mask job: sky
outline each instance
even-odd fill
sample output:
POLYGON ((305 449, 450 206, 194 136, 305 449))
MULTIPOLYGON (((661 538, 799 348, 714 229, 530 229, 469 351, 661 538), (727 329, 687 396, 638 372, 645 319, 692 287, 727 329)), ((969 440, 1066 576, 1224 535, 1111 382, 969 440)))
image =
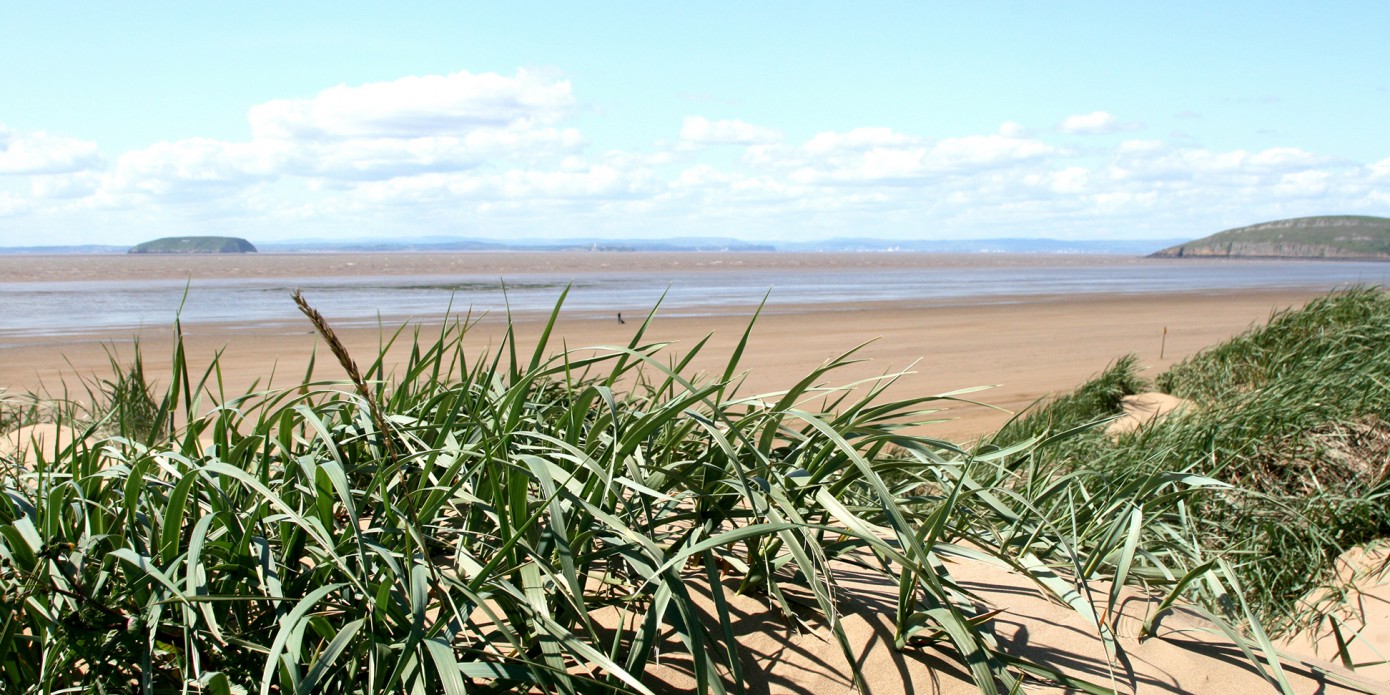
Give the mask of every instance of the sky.
POLYGON ((1387 2, 1061 2, 439 3, 6 3, 0 37, 0 246, 133 243, 170 235, 234 235, 253 240, 461 237, 496 239, 731 237, 748 240, 1049 238, 1064 239, 1188 239, 1267 220, 1322 214, 1390 215, 1390 59, 1386 59, 1387 2))

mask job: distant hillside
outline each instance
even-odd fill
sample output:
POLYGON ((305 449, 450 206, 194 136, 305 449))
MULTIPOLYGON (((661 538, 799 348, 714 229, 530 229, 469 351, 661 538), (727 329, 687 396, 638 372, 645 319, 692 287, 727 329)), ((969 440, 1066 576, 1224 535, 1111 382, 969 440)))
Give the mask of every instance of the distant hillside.
POLYGON ((1059 240, 1043 238, 1004 238, 961 240, 890 239, 874 238, 837 238, 813 241, 778 241, 752 242, 720 237, 682 237, 654 239, 583 238, 552 240, 515 239, 503 241, 448 237, 418 237, 341 240, 310 239, 266 242, 260 244, 261 251, 276 253, 312 252, 475 251, 533 251, 756 252, 910 252, 933 253, 1077 253, 1143 255, 1179 241, 1175 239, 1121 240, 1059 240))
POLYGON ((1143 255, 1171 243, 1176 239, 1151 240, 1062 240, 1043 238, 996 238, 961 240, 955 239, 938 240, 921 239, 835 238, 815 241, 778 243, 778 251, 829 252, 901 252, 965 254, 978 253, 1014 253, 1143 255))
POLYGON ((133 248, 122 246, 66 246, 0 247, 0 255, 22 253, 226 253, 354 253, 405 252, 444 253, 497 251, 570 252, 592 251, 689 252, 886 252, 967 254, 980 253, 1145 255, 1180 241, 1176 239, 1061 240, 1045 238, 932 239, 841 238, 809 241, 771 241, 749 242, 725 237, 683 237, 648 239, 580 238, 562 239, 481 239, 447 236, 383 237, 346 239, 297 239, 261 242, 254 246, 243 239, 230 237, 172 237, 146 242, 133 248))
POLYGON ((703 251, 773 251, 774 245, 723 238, 702 238, 686 237, 648 240, 644 239, 629 240, 589 238, 534 240, 524 238, 504 241, 436 236, 407 238, 379 238, 344 240, 307 239, 261 243, 261 248, 267 252, 285 253, 304 252, 412 252, 507 251, 647 251, 670 252, 703 251))
POLYGON ((1163 258, 1208 257, 1288 258, 1358 260, 1390 260, 1390 218, 1366 216, 1319 216, 1269 222, 1223 231, 1205 238, 1166 248, 1151 255, 1163 258))
POLYGON ((123 254, 129 251, 129 246, 86 244, 88 245, 64 245, 0 247, 0 254, 33 254, 37 255, 60 254, 123 254))
POLYGON ((202 236, 190 237, 167 237, 139 244, 128 251, 133 254, 184 254, 207 253, 254 253, 258 250, 249 242, 244 239, 232 237, 202 236))

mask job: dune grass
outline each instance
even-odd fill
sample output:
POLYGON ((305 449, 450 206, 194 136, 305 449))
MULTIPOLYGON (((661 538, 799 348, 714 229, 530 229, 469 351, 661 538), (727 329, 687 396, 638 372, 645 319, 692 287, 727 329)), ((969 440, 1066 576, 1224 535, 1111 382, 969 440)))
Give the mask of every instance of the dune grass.
POLYGON ((6 432, 37 422, 39 418, 39 404, 36 400, 31 398, 14 396, 3 390, 0 390, 0 432, 6 432))
MULTIPOLYGON (((391 692, 650 692, 658 644, 675 641, 702 692, 742 692, 748 684, 729 627, 724 578, 792 621, 809 607, 849 656, 854 651, 839 623, 835 568, 840 561, 881 574, 900 588, 894 622, 898 649, 934 649, 960 663, 983 693, 1013 691, 1027 679, 1054 680, 1091 693, 1109 689, 1073 680, 1001 649, 982 604, 953 581, 944 556, 970 557, 1020 574, 1088 619, 1115 659, 1121 655, 1112 631, 1121 585, 1140 584, 1170 603, 1184 596, 1237 603, 1240 578, 1196 541, 1211 532, 1192 509, 1228 485, 1183 464, 1175 468, 1062 467, 1061 438, 1025 434, 976 452, 903 431, 953 395, 888 401, 882 394, 894 374, 850 388, 823 387, 853 350, 773 394, 741 395, 739 364, 749 333, 714 375, 689 369, 704 341, 677 357, 638 327, 629 343, 586 351, 550 350, 551 322, 533 350, 525 352, 512 335, 483 355, 466 343, 470 320, 453 321, 435 334, 401 330, 361 370, 322 316, 301 302, 347 380, 320 380, 312 366, 300 384, 228 397, 220 393, 217 362, 195 371, 175 339, 172 371, 156 390, 138 358, 94 389, 100 408, 55 410, 76 436, 23 460, 6 460, 0 511, 0 682, 6 691, 391 692), (399 341, 409 350, 402 368, 388 373, 385 351, 399 341), (1111 581, 1116 589, 1096 595, 1094 580, 1111 581), (714 592, 703 602, 692 588, 702 582, 714 592)), ((1222 622, 1275 689, 1289 688, 1255 620, 1247 633, 1222 622)))
POLYGON ((1320 616, 1303 598, 1335 581, 1335 559, 1350 547, 1390 535, 1390 457, 1390 294, 1378 289, 1356 288, 1319 298, 1301 309, 1278 312, 1268 323, 1185 360, 1157 377, 1157 389, 1192 402, 1191 407, 1130 433, 1111 438, 1091 424, 1120 414, 1120 397, 1149 389, 1131 357, 1121 360, 1077 390, 1016 419, 996 435, 991 446, 1006 446, 1020 439, 1070 430, 1075 434, 1057 445, 1040 447, 1012 464, 1046 479, 1074 472, 1103 473, 1124 479, 1157 471, 1184 470, 1221 480, 1230 486, 1190 502, 1189 513, 1203 521, 1191 527, 1198 546, 1221 550, 1249 592, 1250 609, 1276 631, 1298 627, 1320 616))

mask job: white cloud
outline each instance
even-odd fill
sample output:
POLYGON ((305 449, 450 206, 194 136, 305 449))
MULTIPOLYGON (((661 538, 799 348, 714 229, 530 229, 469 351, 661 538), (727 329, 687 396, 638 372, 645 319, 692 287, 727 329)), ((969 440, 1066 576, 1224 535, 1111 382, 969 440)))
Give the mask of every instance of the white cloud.
POLYGON ((1032 131, 1021 124, 1013 121, 1008 121, 1001 124, 997 132, 1000 136, 1011 138, 1031 137, 1032 131))
POLYGON ((1040 158, 1057 152, 1055 148, 1039 141, 999 135, 969 136, 942 140, 932 148, 932 160, 935 167, 942 170, 991 166, 1040 158))
POLYGON ((781 143, 766 145, 751 145, 744 150, 742 157, 742 162, 750 166, 761 167, 776 166, 781 165, 785 166, 787 162, 801 158, 797 149, 781 143))
POLYGON ((106 166, 93 143, 39 133, 17 133, 0 127, 0 171, 22 176, 0 177, 0 213, 28 224, 74 229, 125 225, 138 240, 164 228, 234 229, 254 239, 360 233, 556 237, 568 234, 654 236, 711 233, 767 238, 846 234, 976 236, 1032 234, 1061 237, 1107 236, 1117 230, 1161 236, 1214 225, 1206 220, 1259 219, 1338 210, 1385 214, 1390 157, 1360 164, 1293 147, 1244 150, 1206 149, 1172 137, 1070 147, 1068 134, 1111 133, 1134 129, 1104 111, 1072 117, 1056 129, 1031 130, 1014 121, 951 137, 890 127, 846 127, 792 143, 777 129, 737 119, 684 118, 677 136, 644 148, 596 150, 572 122, 578 109, 568 81, 522 70, 511 76, 459 73, 324 90, 305 98, 274 101, 251 108, 252 138, 240 142, 191 137, 123 152, 106 166))
POLYGON ((174 198, 204 199, 239 190, 251 183, 273 179, 290 154, 284 146, 262 142, 234 143, 203 138, 192 138, 171 142, 162 142, 143 149, 128 152, 120 156, 112 170, 103 178, 102 191, 111 195, 132 194, 174 198))
MULTIPOLYGON (((22 197, 6 193, 0 193, 0 217, 17 216, 30 210, 31 206, 30 202, 22 197)), ((8 240, 4 243, 15 243, 11 240, 8 240)))
POLYGON ((1108 112, 1096 111, 1088 114, 1069 116, 1062 121, 1059 128, 1063 133, 1089 135, 1114 133, 1124 128, 1115 117, 1108 112))
POLYGON ((1272 171, 1283 171, 1308 168, 1328 164, 1331 160, 1327 157, 1316 155, 1298 148, 1286 147, 1278 147, 1255 153, 1249 156, 1248 161, 1251 167, 1272 171))
POLYGON ((1059 171, 1052 172, 1047 178, 1050 188, 1057 193, 1070 194, 1076 194, 1086 191, 1091 178, 1091 172, 1083 167, 1068 167, 1059 171))
POLYGON ((18 132, 0 124, 0 174, 56 174, 72 172, 101 167, 102 161, 97 145, 91 142, 50 134, 44 131, 18 132))
POLYGON ((1135 214, 1151 209, 1161 201, 1156 191, 1123 191, 1123 190, 1096 194, 1091 199, 1097 211, 1103 214, 1135 214))
POLYGON ((100 174, 93 172, 77 172, 75 173, 35 176, 31 177, 31 193, 35 198, 44 199, 71 199, 80 198, 90 195, 99 189, 102 179, 100 174))
POLYGON ((884 128, 865 128, 842 133, 819 133, 800 149, 809 156, 799 160, 789 157, 785 161, 792 170, 788 178, 795 183, 821 185, 879 183, 891 185, 919 184, 926 179, 949 175, 964 175, 1044 157, 1057 152, 1055 148, 1040 141, 999 135, 976 135, 944 139, 933 143, 884 128))
POLYGON ((285 173, 349 180, 380 180, 425 173, 467 170, 497 158, 542 159, 581 147, 586 142, 576 129, 570 128, 515 128, 478 130, 461 137, 442 136, 401 139, 355 139, 327 142, 298 143, 284 165, 285 173))
POLYGON ((1367 173, 1372 180, 1390 179, 1390 157, 1371 164, 1366 167, 1367 173))
POLYGON ((249 117, 255 137, 285 139, 410 138, 462 134, 481 129, 497 129, 554 123, 569 113, 576 104, 568 81, 551 79, 541 73, 521 69, 514 78, 491 73, 475 74, 463 71, 448 75, 416 76, 352 87, 341 85, 321 92, 313 98, 276 100, 252 107, 249 117))
POLYGON ((271 147, 283 146, 287 153, 282 162, 285 173, 350 180, 383 180, 401 176, 466 170, 496 158, 537 159, 561 150, 573 150, 586 144, 576 129, 558 125, 576 106, 570 83, 535 71, 519 70, 513 78, 492 73, 476 74, 462 71, 448 75, 413 77, 352 87, 336 86, 308 99, 277 100, 252 107, 249 113, 254 142, 271 147))
POLYGON ((675 189, 721 188, 732 186, 736 178, 732 173, 721 170, 709 164, 701 164, 683 169, 671 183, 671 187, 675 189))
POLYGON ((639 173, 621 171, 610 166, 598 165, 584 171, 510 171, 495 179, 501 197, 519 200, 538 198, 582 200, 640 197, 650 192, 643 175, 639 173))
POLYGON ((845 151, 861 151, 875 148, 904 146, 919 143, 922 139, 897 132, 889 128, 879 127, 865 127, 854 129, 844 133, 832 132, 823 132, 816 135, 802 147, 806 152, 815 155, 821 155, 845 151))
POLYGON ((1217 152, 1201 148, 1185 148, 1154 141, 1127 141, 1118 147, 1111 167, 1112 173, 1118 178, 1130 178, 1140 180, 1203 180, 1215 183, 1231 183, 1242 177, 1270 182, 1282 174, 1306 171, 1318 167, 1332 166, 1335 162, 1330 158, 1321 156, 1296 148, 1273 148, 1253 153, 1242 150, 1217 152))
POLYGON ((715 145, 763 145, 777 142, 783 137, 779 131, 755 125, 737 119, 712 121, 700 116, 691 116, 684 119, 679 136, 680 143, 687 147, 693 147, 715 145))
POLYGON ((515 170, 486 174, 464 173, 430 174, 363 183, 353 189, 355 194, 369 200, 392 203, 449 200, 457 201, 502 200, 600 200, 642 197, 656 191, 647 171, 623 171, 607 165, 597 165, 578 170, 515 170))
MULTIPOLYGON (((198 137, 159 143, 120 154, 112 167, 97 178, 68 179, 36 178, 30 183, 32 196, 45 200, 91 196, 88 205, 123 207, 255 198, 255 187, 286 179, 299 179, 309 191, 350 190, 354 182, 384 181, 427 174, 465 172, 481 166, 544 168, 586 145, 578 130, 558 122, 571 111, 574 104, 569 82, 522 70, 513 77, 462 72, 441 76, 409 77, 355 87, 337 86, 310 98, 273 101, 250 108, 253 139, 241 143, 198 137)), ((0 128, 0 172, 46 174, 75 171, 99 161, 94 144, 37 134, 22 136, 0 128)), ((256 204, 283 204, 275 195, 256 204)))
POLYGON ((1281 175, 1278 182, 1273 188, 1275 192, 1281 195, 1293 197, 1316 197, 1321 196, 1328 192, 1332 177, 1331 172, 1310 170, 1285 174, 1281 175))

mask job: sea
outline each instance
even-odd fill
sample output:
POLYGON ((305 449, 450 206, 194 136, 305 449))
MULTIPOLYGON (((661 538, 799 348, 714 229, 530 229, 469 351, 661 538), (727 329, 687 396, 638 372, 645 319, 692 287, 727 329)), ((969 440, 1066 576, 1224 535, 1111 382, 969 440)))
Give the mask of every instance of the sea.
POLYGON ((76 335, 172 324, 177 319, 186 326, 212 322, 292 323, 302 319, 288 294, 296 288, 337 326, 398 325, 413 321, 436 321, 446 316, 501 317, 510 312, 529 315, 550 311, 566 290, 565 313, 571 316, 641 316, 659 304, 663 316, 700 316, 754 307, 767 297, 766 311, 777 312, 800 306, 895 302, 913 305, 1020 302, 1043 295, 1134 294, 1185 292, 1217 293, 1261 289, 1333 289, 1354 285, 1386 285, 1390 278, 1390 263, 1329 261, 1205 260, 1089 264, 1061 259, 1020 264, 964 263, 872 269, 823 267, 750 270, 612 270, 571 275, 560 273, 520 273, 501 277, 482 275, 393 275, 293 278, 139 279, 0 282, 0 336, 76 335))

